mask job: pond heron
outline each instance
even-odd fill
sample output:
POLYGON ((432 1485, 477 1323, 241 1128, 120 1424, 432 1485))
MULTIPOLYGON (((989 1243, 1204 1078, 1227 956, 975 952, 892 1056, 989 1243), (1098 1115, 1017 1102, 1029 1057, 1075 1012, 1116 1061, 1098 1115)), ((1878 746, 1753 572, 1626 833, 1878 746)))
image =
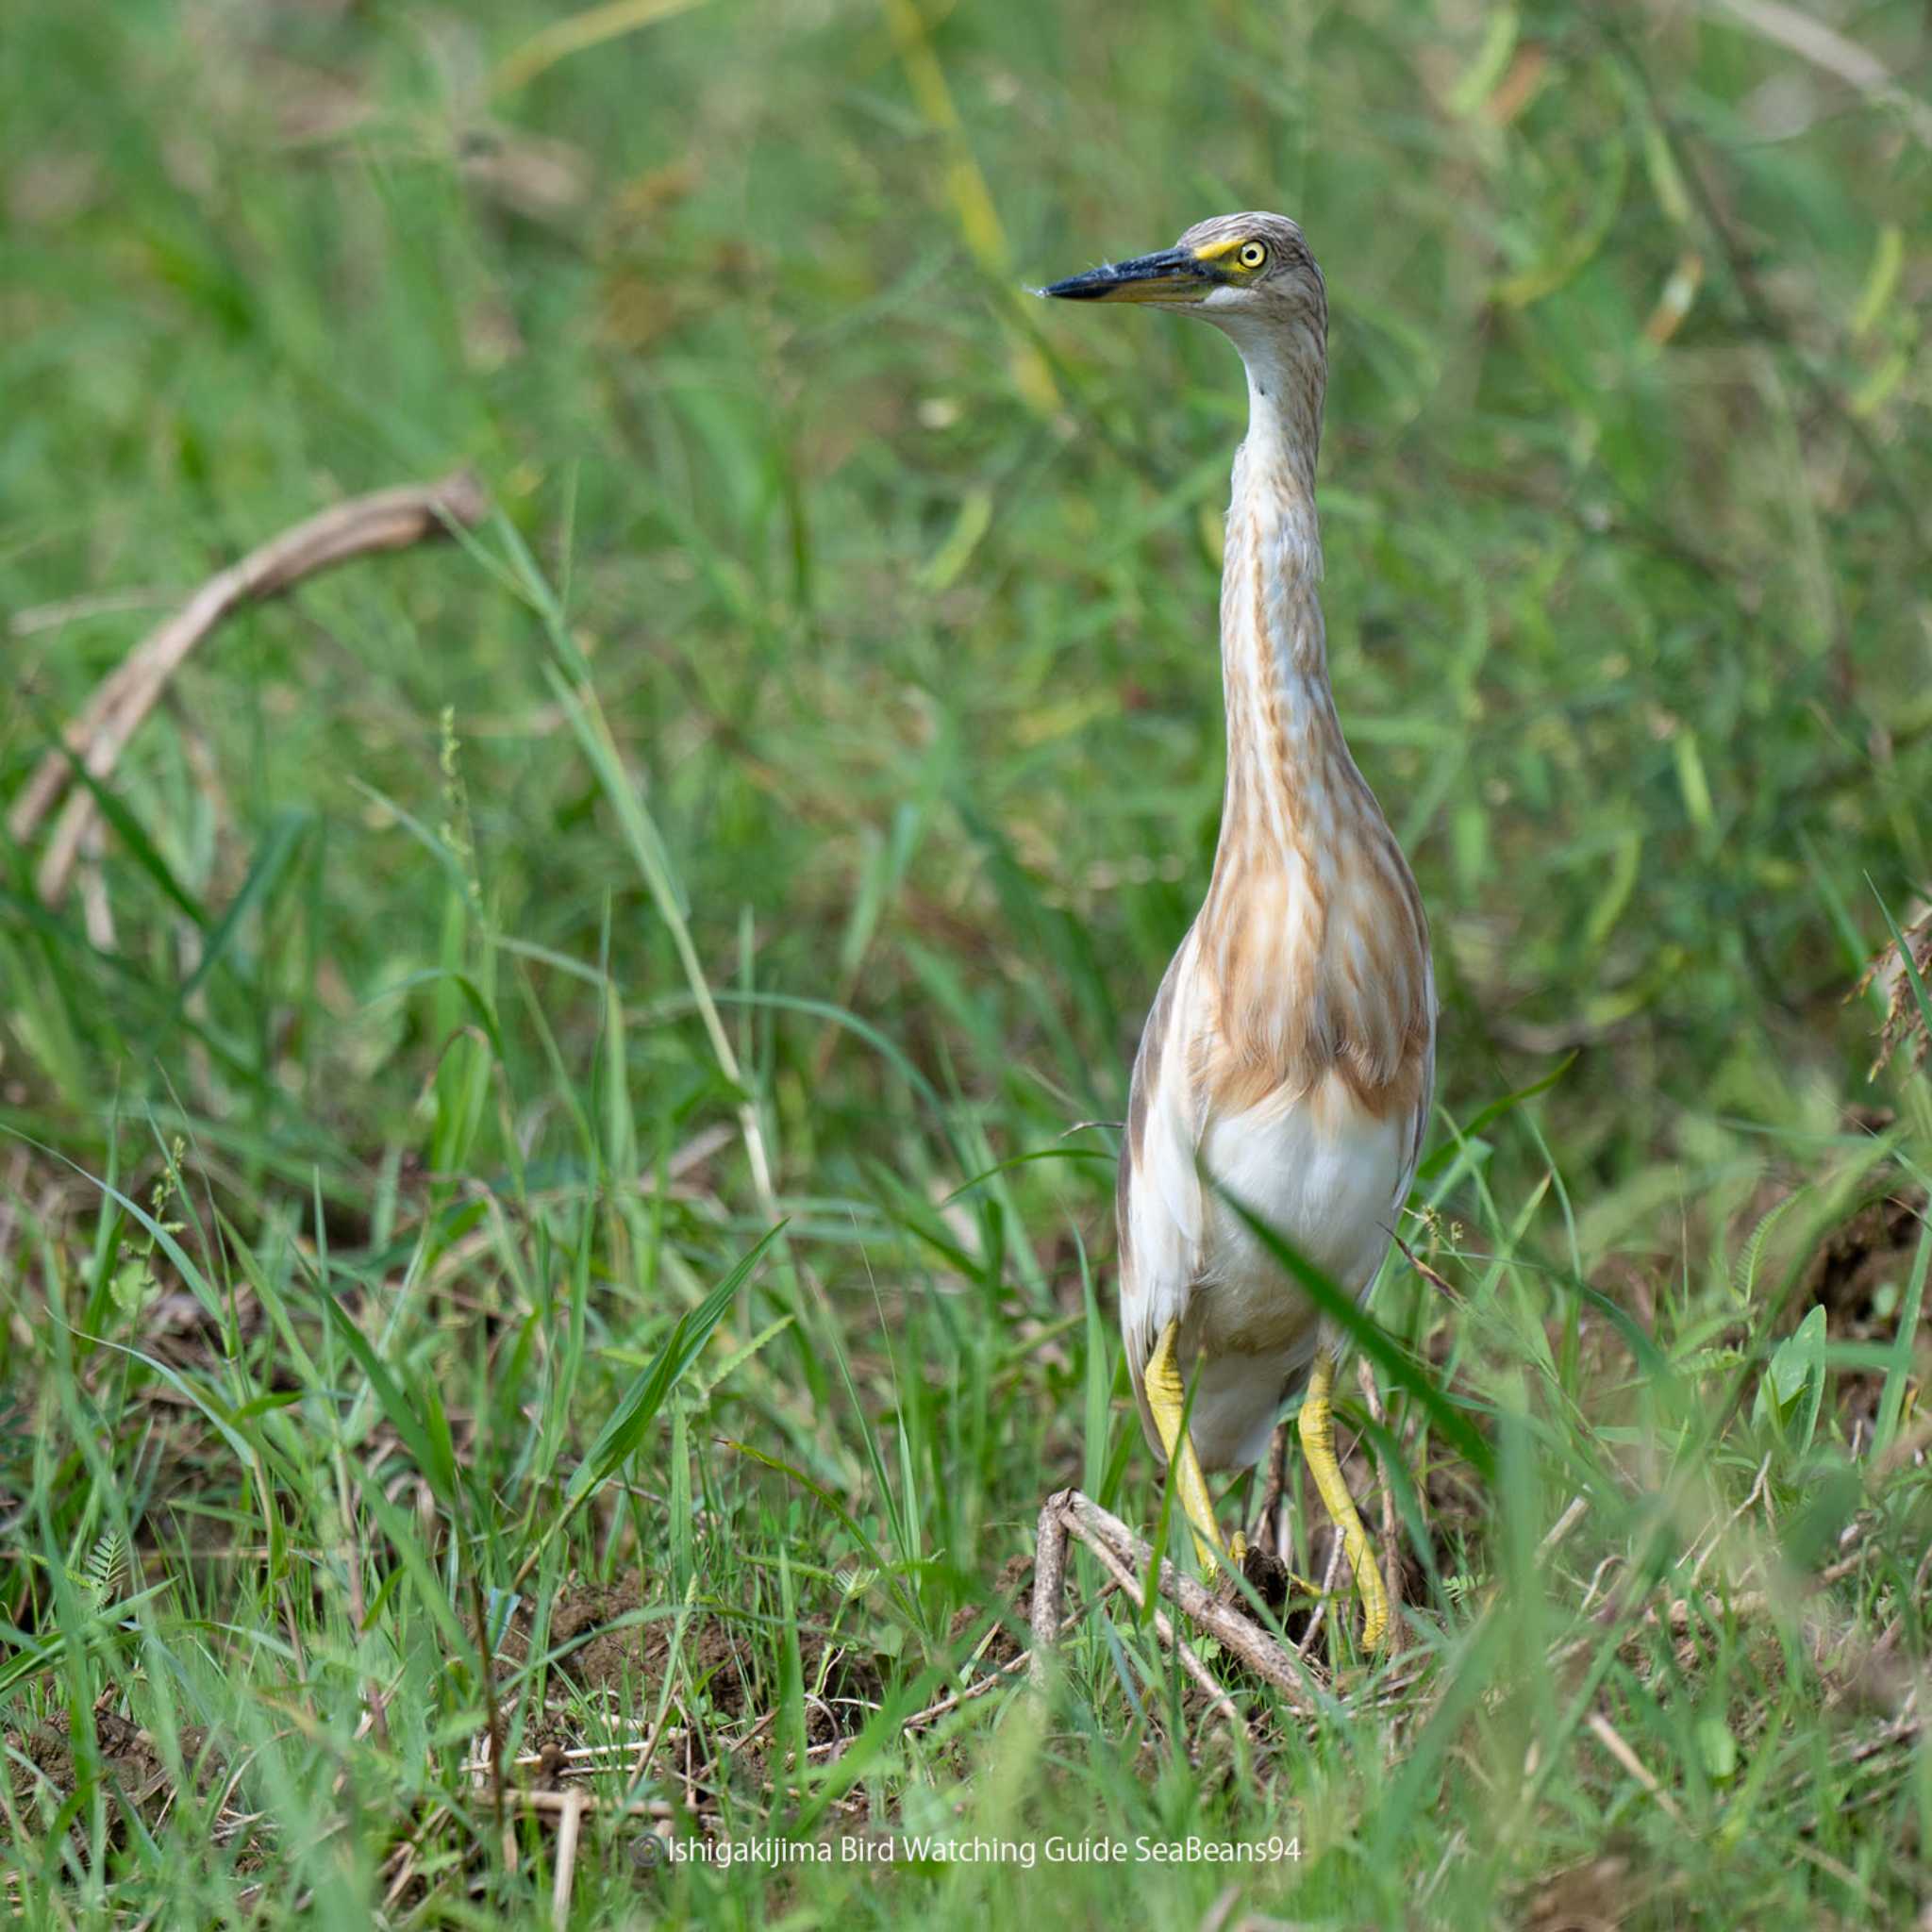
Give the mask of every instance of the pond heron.
POLYGON ((1248 432, 1236 456, 1224 541, 1220 621, 1227 766, 1219 840, 1205 901, 1160 983, 1136 1055, 1117 1191, 1122 1330, 1149 1443, 1168 1461, 1206 1571, 1242 1560, 1244 1538, 1223 1543, 1203 1471, 1248 1469, 1264 1457, 1285 1399, 1301 1387, 1300 1441, 1324 1507, 1340 1532, 1362 1604, 1364 1648, 1382 1644, 1390 1613, 1373 1546, 1337 1461, 1331 1404, 1341 1334, 1229 1203, 1239 1201, 1358 1301, 1373 1284, 1415 1172, 1433 1089, 1436 1001, 1425 916, 1412 874, 1340 729, 1327 670, 1314 478, 1326 377, 1326 288, 1298 225, 1281 215, 1245 212, 1195 225, 1173 247, 1075 275, 1040 291, 1061 299, 1168 308, 1219 326, 1242 356, 1250 393, 1248 432))

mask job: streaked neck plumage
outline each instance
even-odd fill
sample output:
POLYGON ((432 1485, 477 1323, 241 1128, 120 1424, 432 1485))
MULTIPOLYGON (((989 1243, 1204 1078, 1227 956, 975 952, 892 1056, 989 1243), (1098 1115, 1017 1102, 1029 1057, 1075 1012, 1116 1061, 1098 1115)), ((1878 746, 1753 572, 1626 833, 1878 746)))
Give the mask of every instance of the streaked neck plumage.
POLYGON ((1314 331, 1273 325, 1230 331, 1246 364, 1250 402, 1249 432, 1236 457, 1224 546, 1221 625, 1227 739, 1226 790, 1214 873, 1217 887, 1296 849, 1307 857, 1332 808, 1332 780, 1337 764, 1353 767, 1342 742, 1329 686, 1324 620, 1318 592, 1323 564, 1313 487, 1326 372, 1324 345, 1314 331))

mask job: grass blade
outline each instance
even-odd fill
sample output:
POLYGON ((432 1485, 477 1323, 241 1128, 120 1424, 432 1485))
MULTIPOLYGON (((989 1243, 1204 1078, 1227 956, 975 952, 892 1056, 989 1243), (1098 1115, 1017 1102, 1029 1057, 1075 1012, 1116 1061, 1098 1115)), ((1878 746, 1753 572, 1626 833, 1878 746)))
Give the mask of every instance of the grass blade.
POLYGON ((1302 1287, 1323 1315, 1342 1329, 1352 1341, 1425 1410, 1438 1430, 1488 1481, 1493 1478, 1494 1462, 1491 1449, 1460 1408, 1446 1398, 1410 1358, 1343 1289, 1306 1257, 1278 1230, 1215 1181, 1213 1187, 1282 1268, 1302 1287))

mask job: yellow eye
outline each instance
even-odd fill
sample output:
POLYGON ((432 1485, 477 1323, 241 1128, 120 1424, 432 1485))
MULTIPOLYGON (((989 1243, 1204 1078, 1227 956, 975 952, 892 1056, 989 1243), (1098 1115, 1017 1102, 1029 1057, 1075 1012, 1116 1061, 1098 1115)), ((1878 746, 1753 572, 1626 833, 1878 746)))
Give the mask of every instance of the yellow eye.
POLYGON ((1251 272, 1260 269, 1267 261, 1267 249, 1263 243, 1251 240, 1240 248, 1237 258, 1241 267, 1251 272))

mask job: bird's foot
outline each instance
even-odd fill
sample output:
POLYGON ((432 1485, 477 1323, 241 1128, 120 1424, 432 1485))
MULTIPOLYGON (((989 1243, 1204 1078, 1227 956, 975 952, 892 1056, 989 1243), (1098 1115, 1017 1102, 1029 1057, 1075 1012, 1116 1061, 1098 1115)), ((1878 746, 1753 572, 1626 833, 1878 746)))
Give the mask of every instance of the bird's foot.
POLYGON ((1375 1549, 1345 1483, 1335 1450, 1331 1401, 1335 1368, 1333 1356, 1325 1348, 1315 1357, 1298 1424, 1304 1454, 1326 1511, 1342 1535, 1344 1550, 1363 1606, 1362 1649, 1369 1654, 1380 1650, 1386 1638, 1389 1624, 1388 1594, 1376 1560, 1375 1549))

